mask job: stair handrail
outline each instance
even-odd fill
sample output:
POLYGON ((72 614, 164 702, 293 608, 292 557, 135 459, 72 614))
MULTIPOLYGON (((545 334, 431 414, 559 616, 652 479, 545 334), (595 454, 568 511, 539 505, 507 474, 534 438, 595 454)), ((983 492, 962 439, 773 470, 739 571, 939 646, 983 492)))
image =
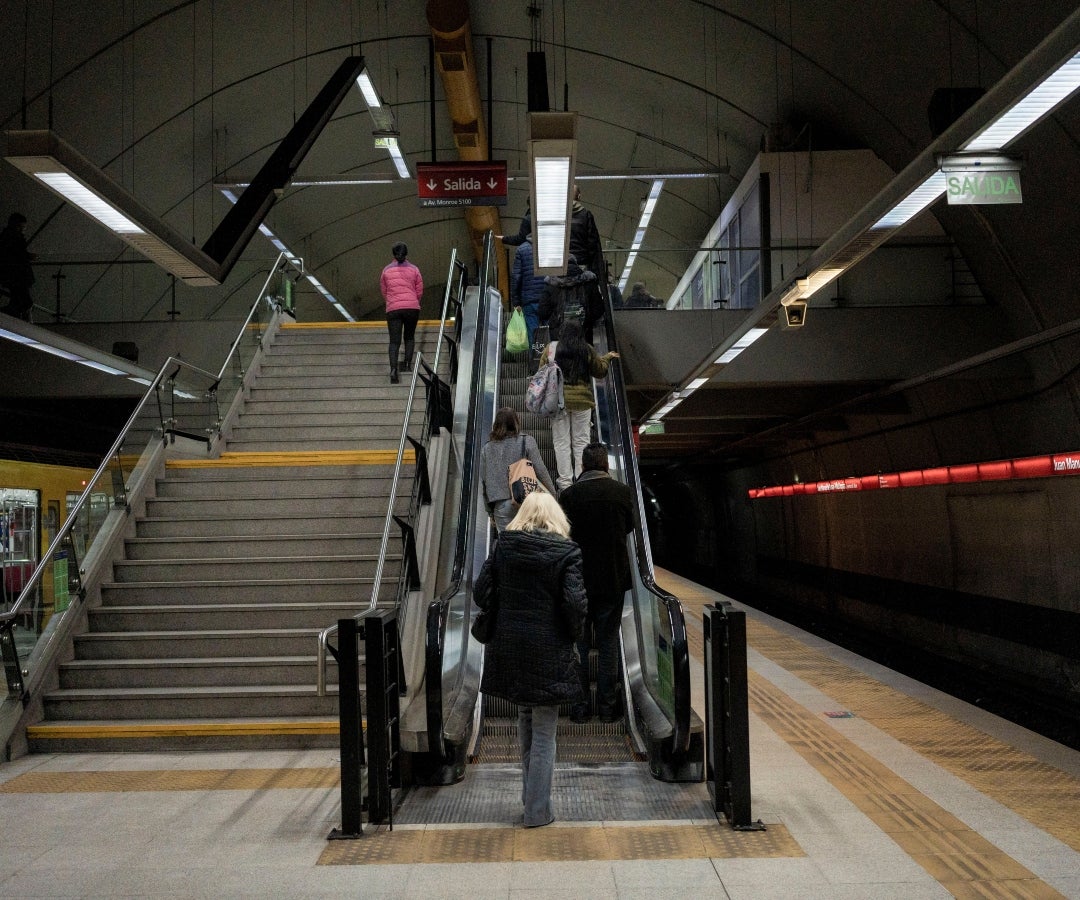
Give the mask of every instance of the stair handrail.
MULTIPOLYGON (((445 291, 435 354, 434 367, 428 367, 421 350, 415 351, 409 390, 395 462, 381 541, 372 583, 372 591, 367 610, 374 610, 377 606, 391 529, 404 456, 406 442, 410 440, 408 433, 411 421, 421 366, 427 367, 433 379, 428 392, 438 402, 437 375, 448 312, 451 304, 454 274, 461 266, 457 259, 457 249, 453 247, 445 291)), ((317 696, 325 696, 326 690, 328 639, 338 632, 339 626, 335 623, 324 628, 317 637, 317 696)), ((426 443, 431 434, 426 425, 422 443, 426 443)), ((418 458, 415 465, 420 465, 423 461, 418 458)), ((405 624, 402 617, 400 624, 405 624)))
MULTIPOLYGON (((35 591, 39 581, 56 553, 61 549, 78 520, 78 515, 88 501, 98 482, 115 457, 120 461, 120 450, 138 418, 152 397, 156 396, 166 382, 171 384, 171 393, 190 398, 194 396, 176 388, 176 376, 183 368, 211 381, 206 393, 215 393, 255 314, 275 273, 289 266, 281 264, 284 257, 289 265, 303 267, 303 260, 283 251, 278 257, 256 299, 240 327, 220 370, 215 374, 178 357, 170 356, 163 363, 91 478, 87 480, 85 489, 68 512, 64 525, 60 527, 9 610, 0 612, 0 638, 6 631, 9 638, 13 623, 35 591)), ((9 691, 27 701, 26 689, 14 642, 5 642, 4 659, 9 691)), ((59 612, 56 618, 61 622, 78 604, 70 604, 67 609, 59 612)), ((169 431, 162 420, 162 439, 167 441, 169 431)), ((80 600, 85 599, 85 589, 81 584, 77 595, 80 600)), ((276 305, 270 323, 280 311, 276 305)), ((130 505, 125 498, 125 510, 130 514, 130 505)))

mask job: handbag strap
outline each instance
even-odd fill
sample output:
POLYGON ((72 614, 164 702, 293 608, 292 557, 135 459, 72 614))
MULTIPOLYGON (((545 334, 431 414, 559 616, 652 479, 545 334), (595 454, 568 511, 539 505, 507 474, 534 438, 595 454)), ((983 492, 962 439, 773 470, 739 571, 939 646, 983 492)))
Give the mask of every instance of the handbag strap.
POLYGON ((521 458, 527 458, 526 453, 526 446, 525 437, 523 434, 521 437, 521 458))

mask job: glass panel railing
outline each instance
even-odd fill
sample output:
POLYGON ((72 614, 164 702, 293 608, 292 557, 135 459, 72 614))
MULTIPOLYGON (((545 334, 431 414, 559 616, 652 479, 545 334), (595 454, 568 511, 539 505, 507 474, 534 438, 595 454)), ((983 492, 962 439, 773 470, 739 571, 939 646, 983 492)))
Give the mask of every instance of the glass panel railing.
MULTIPOLYGON (((282 254, 274 265, 218 372, 209 372, 174 357, 167 359, 147 388, 97 469, 86 480, 81 493, 70 492, 65 498, 63 517, 57 508, 55 523, 49 510, 51 539, 41 557, 14 558, 15 547, 10 538, 2 542, 5 591, 0 598, 0 645, 6 677, 8 701, 22 701, 40 683, 58 649, 57 633, 87 595, 85 581, 105 552, 103 536, 112 536, 130 511, 129 495, 146 480, 157 448, 181 440, 197 440, 209 450, 218 437, 262 343, 263 336, 279 314, 278 304, 268 292, 275 277, 289 277, 295 264, 282 254)), ((13 518, 5 514, 2 522, 10 528, 13 518)), ((8 736, 0 733, 0 743, 8 736)))

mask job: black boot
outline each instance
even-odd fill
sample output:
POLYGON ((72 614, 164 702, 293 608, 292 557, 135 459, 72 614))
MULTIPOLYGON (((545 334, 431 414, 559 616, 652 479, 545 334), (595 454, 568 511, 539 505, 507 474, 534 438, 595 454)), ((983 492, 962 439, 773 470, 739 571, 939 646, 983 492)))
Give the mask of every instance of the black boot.
POLYGON ((392 367, 390 370, 390 383, 395 384, 399 383, 398 371, 396 367, 392 367))
POLYGON ((413 341, 406 341, 404 347, 404 362, 403 360, 402 370, 406 372, 410 372, 414 355, 415 346, 413 341))

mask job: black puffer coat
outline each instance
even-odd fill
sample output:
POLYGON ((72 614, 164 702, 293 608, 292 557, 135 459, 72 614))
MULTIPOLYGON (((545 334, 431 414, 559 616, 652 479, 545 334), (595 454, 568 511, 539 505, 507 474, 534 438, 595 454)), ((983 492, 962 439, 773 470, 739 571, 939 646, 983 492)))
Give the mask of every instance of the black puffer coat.
POLYGON ((523 705, 546 705, 582 701, 573 642, 580 637, 587 607, 582 578, 581 552, 576 543, 551 532, 504 531, 499 537, 494 552, 484 564, 474 586, 474 600, 482 610, 497 604, 495 635, 486 646, 481 691, 523 705))

